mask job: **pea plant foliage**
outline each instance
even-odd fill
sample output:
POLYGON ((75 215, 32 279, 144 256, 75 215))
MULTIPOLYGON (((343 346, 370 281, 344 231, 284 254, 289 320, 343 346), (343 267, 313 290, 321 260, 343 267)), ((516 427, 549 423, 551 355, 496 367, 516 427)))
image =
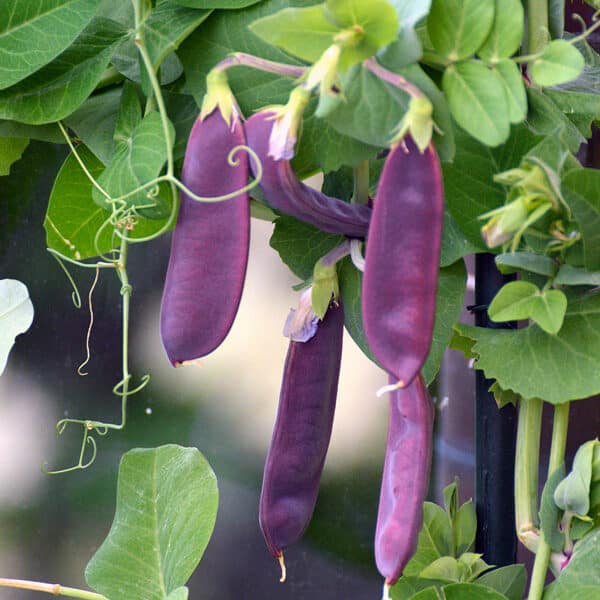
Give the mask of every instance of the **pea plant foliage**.
MULTIPOLYGON (((0 189, 16 193, 15 173, 31 142, 64 145, 66 159, 55 174, 43 224, 48 252, 56 261, 56 275, 71 283, 76 308, 83 304, 70 272, 88 269, 99 283, 115 277, 120 287, 122 369, 113 379, 122 410, 111 422, 90 415, 59 420, 56 432, 81 431, 81 450, 73 463, 44 470, 56 476, 91 467, 98 451, 126 426, 128 402, 148 392, 152 373, 132 373, 129 364, 129 319, 135 283, 144 273, 129 273, 128 254, 130 247, 170 235, 171 255, 163 286, 159 326, 167 360, 177 368, 218 350, 234 323, 244 286, 252 218, 273 222, 270 244, 297 279, 298 305, 282 323, 289 341, 274 432, 266 462, 258 513, 266 545, 286 577, 285 550, 300 539, 313 514, 334 418, 344 327, 366 356, 388 374, 389 384, 377 392, 391 406, 373 552, 386 599, 468 598, 551 600, 600 597, 600 443, 591 439, 580 447, 571 466, 564 463, 570 402, 600 394, 600 132, 599 3, 550 0, 182 0, 3 0, 0 6, 0 189), (511 401, 519 410, 515 487, 515 536, 536 557, 529 580, 522 564, 495 568, 474 550, 476 519, 471 501, 459 506, 456 482, 445 489, 443 507, 427 502, 435 410, 428 392, 447 347, 459 350, 490 380, 499 407, 511 401), (466 285, 465 255, 493 253, 500 272, 518 276, 502 287, 486 309, 492 322, 520 321, 517 329, 490 329, 458 323, 466 285), (554 411, 550 465, 541 497, 537 495, 540 425, 544 402, 554 411), (322 172, 322 189, 306 186, 305 178, 322 172)), ((91 599, 182 600, 188 597, 186 583, 206 548, 215 522, 218 498, 215 475, 199 451, 172 445, 126 452, 120 466, 116 513, 111 532, 87 565, 86 580, 94 592, 38 582, 0 578, 0 585, 91 599)), ((24 275, 17 281, 0 275, 0 370, 35 318, 24 275)), ((12 224, 7 221, 1 237, 10 237, 12 224)))

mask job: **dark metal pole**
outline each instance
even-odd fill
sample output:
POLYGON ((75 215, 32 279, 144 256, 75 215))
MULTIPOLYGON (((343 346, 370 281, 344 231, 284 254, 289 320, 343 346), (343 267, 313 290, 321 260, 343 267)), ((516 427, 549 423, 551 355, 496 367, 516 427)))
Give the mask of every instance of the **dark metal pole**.
MULTIPOLYGON (((476 439, 476 470, 475 495, 478 523, 476 543, 476 551, 482 553, 488 563, 501 566, 516 562, 517 542, 514 523, 514 454, 516 441, 517 415, 515 408, 511 404, 499 410, 493 396, 488 389, 493 382, 485 378, 482 371, 476 371, 475 435, 476 439)), ((476 304, 475 321, 477 326, 493 328, 515 328, 515 323, 494 323, 489 320, 485 309, 500 288, 509 278, 500 274, 495 265, 494 256, 490 254, 477 254, 475 262, 475 300, 476 304)))

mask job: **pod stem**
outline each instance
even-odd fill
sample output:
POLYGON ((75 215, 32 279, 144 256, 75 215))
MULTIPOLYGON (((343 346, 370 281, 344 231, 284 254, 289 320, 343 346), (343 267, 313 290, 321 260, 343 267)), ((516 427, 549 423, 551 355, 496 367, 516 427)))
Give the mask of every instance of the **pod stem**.
POLYGON ((543 400, 535 398, 530 399, 520 399, 515 459, 515 519, 517 535, 522 544, 534 553, 539 542, 538 517, 538 484, 539 454, 543 400))
POLYGON ((278 554, 277 559, 279 563, 281 571, 280 582, 283 583, 286 581, 287 575, 287 571, 283 553, 282 551, 278 554))
POLYGON ((353 192, 351 200, 351 204, 356 204, 367 205, 369 201, 369 161, 366 160, 359 163, 353 170, 354 179, 353 184, 353 192))
POLYGON ((325 255, 320 259, 318 264, 322 267, 327 267, 327 268, 335 266, 335 264, 345 257, 349 255, 351 251, 350 244, 350 240, 346 240, 334 248, 325 255))
MULTIPOLYGON (((548 470, 548 478, 564 461, 569 419, 569 413, 570 403, 556 405, 554 409, 554 414, 550 455, 548 470)), ((545 539, 543 532, 540 532, 540 536, 532 573, 530 586, 528 600, 541 600, 543 595, 545 582, 551 554, 551 548, 545 539)))
POLYGON ((287 77, 298 78, 302 77, 307 71, 306 67, 277 62, 264 59, 246 53, 236 52, 223 59, 213 67, 212 71, 222 72, 234 67, 243 66, 287 77))
POLYGON ((85 600, 107 600, 106 597, 100 594, 80 589, 62 586, 59 584, 55 584, 18 579, 0 578, 0 587, 5 587, 9 588, 36 591, 56 596, 63 596, 85 600))
POLYGON ((397 73, 392 72, 382 66, 373 58, 370 58, 363 62, 364 67, 380 79, 402 90, 414 98, 421 98, 425 96, 422 91, 416 86, 397 73))

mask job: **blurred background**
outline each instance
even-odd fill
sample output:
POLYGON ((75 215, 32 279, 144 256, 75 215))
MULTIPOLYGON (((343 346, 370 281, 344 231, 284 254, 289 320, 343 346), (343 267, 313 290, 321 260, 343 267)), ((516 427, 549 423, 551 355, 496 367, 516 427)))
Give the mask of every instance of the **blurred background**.
MULTIPOLYGON (((64 417, 117 421, 121 402, 110 391, 120 378, 121 342, 119 283, 113 273, 102 272, 93 298, 95 318, 87 377, 77 375, 77 368, 85 357, 85 337, 89 320, 86 299, 95 271, 72 268, 85 305, 78 311, 72 304, 69 282, 45 248, 44 215, 52 180, 66 154, 63 148, 32 142, 9 176, 3 177, 0 198, 0 278, 18 278, 28 286, 37 315, 28 334, 18 337, 0 386, 0 575, 85 588, 84 567, 108 532, 114 515, 118 464, 122 454, 133 447, 153 447, 167 442, 198 447, 216 471, 220 492, 220 505, 215 531, 202 561, 190 581, 190 598, 230 600, 269 598, 293 599, 378 598, 382 582, 375 568, 372 547, 387 426, 387 403, 373 394, 386 381, 385 374, 367 360, 346 335, 334 430, 315 514, 302 542, 287 550, 288 582, 279 584, 279 567, 266 550, 258 525, 258 504, 264 459, 271 435, 288 341, 281 332, 288 310, 296 305, 298 294, 290 288, 297 282, 268 245, 272 224, 253 220, 250 265, 239 314, 226 342, 198 366, 173 370, 163 352, 159 335, 159 305, 169 249, 169 236, 131 248, 129 274, 133 287, 131 325, 130 366, 135 381, 148 372, 151 384, 130 400, 127 429, 98 439, 98 458, 91 469, 55 476, 42 475, 40 467, 63 468, 78 461, 82 429, 71 426, 59 439, 55 435, 55 422, 64 417)), ((472 497, 474 468, 473 429, 474 377, 462 356, 449 351, 444 360, 442 375, 432 389, 437 408, 435 452, 430 498, 439 502, 442 488, 459 475, 461 500, 472 497)), ((0 588, 0 599, 39 599, 40 594, 0 588)), ((472 277, 465 304, 472 303, 472 277)), ((590 426, 598 431, 597 409, 590 426)))

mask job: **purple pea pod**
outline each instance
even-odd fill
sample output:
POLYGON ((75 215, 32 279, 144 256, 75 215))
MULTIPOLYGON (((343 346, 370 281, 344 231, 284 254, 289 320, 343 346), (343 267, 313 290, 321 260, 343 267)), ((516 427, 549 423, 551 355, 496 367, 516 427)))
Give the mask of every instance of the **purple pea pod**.
POLYGON ((328 196, 300 182, 296 176, 289 161, 285 159, 276 160, 269 155, 269 142, 274 122, 275 113, 267 110, 255 114, 246 121, 245 128, 249 146, 257 153, 263 168, 263 173, 260 186, 270 206, 274 209, 302 220, 326 232, 346 235, 350 237, 364 238, 367 233, 372 211, 368 206, 350 204, 339 199, 328 196))
POLYGON ((375 555, 377 567, 384 578, 387 586, 393 585, 416 550, 418 538, 423 522, 423 506, 429 483, 429 474, 431 461, 434 408, 421 373, 406 388, 394 390, 390 395, 390 419, 375 538, 375 555))
POLYGON ((260 501, 259 522, 268 548, 272 555, 280 561, 282 572, 281 582, 285 580, 285 568, 282 550, 295 542, 301 537, 311 518, 317 498, 320 479, 331 435, 336 399, 342 348, 344 315, 341 305, 331 304, 315 335, 307 342, 290 342, 286 359, 277 415, 271 442, 266 460, 260 501))
POLYGON ((375 357, 386 370, 395 376, 399 387, 408 385, 419 372, 430 350, 434 321, 443 215, 443 193, 442 176, 437 154, 432 144, 421 154, 411 138, 407 136, 403 142, 392 149, 386 160, 379 183, 368 236, 362 292, 362 311, 366 338, 375 357))
MULTIPOLYGON (((231 327, 237 311, 242 292, 248 258, 250 221, 249 196, 245 191, 230 199, 217 202, 199 202, 182 193, 181 206, 172 239, 171 252, 161 306, 161 331, 162 341, 170 361, 175 366, 197 359, 209 353, 221 344, 231 327)), ((196 195, 206 197, 221 196, 246 186, 248 177, 248 161, 243 149, 231 156, 233 148, 245 144, 243 128, 237 115, 232 115, 231 125, 225 121, 219 110, 213 110, 205 119, 197 118, 189 137, 183 166, 182 181, 196 195), (229 163, 232 158, 238 162, 237 166, 229 163)))

